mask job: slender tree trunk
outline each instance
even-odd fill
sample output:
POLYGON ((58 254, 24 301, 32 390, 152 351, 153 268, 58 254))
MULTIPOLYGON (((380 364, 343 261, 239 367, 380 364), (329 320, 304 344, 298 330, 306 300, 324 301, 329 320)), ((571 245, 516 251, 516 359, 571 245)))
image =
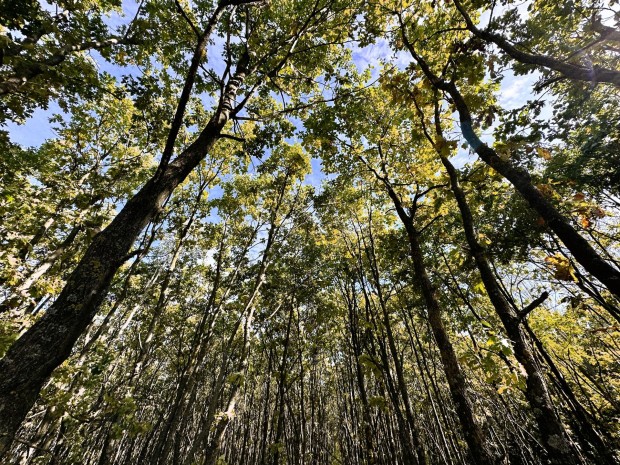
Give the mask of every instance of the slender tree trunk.
POLYGON ((283 348, 283 353, 279 371, 278 389, 277 400, 278 412, 276 429, 274 441, 277 445, 272 458, 272 465, 278 465, 280 460, 280 449, 279 445, 283 434, 284 424, 284 411, 285 403, 286 381, 286 372, 288 351, 289 349, 291 327, 294 310, 293 302, 291 302, 290 307, 286 335, 283 348))
POLYGON ((199 207, 200 199, 206 187, 206 182, 200 188, 189 218, 179 233, 171 258, 170 263, 166 269, 164 276, 159 289, 157 301, 151 317, 144 342, 140 346, 139 353, 131 375, 129 381, 130 382, 139 376, 151 346, 154 335, 154 331, 158 325, 166 306, 168 289, 173 275, 176 269, 177 263, 184 245, 185 240, 192 226, 194 219, 199 207))
POLYGON ((239 383, 234 384, 228 397, 226 414, 217 422, 214 433, 209 442, 209 434, 214 423, 216 410, 223 391, 230 353, 234 341, 241 326, 242 319, 246 318, 243 326, 244 342, 241 355, 237 367, 239 373, 245 373, 248 361, 250 346, 250 332, 255 309, 255 302, 265 281, 266 273, 270 263, 270 253, 279 227, 275 222, 275 217, 281 205, 286 186, 283 186, 274 211, 272 212, 269 230, 259 269, 251 293, 227 342, 227 348, 222 356, 222 361, 211 397, 206 417, 202 429, 194 439, 194 443, 187 458, 190 463, 198 452, 201 445, 205 445, 204 463, 209 464, 214 461, 221 442, 238 400, 239 388, 239 383))
POLYGON ((264 403, 262 411, 262 421, 260 439, 259 450, 256 463, 261 465, 265 465, 267 463, 266 450, 268 440, 270 419, 269 408, 271 385, 271 378, 274 350, 271 346, 268 356, 268 363, 266 375, 266 385, 264 399, 264 403))
MULTIPOLYGON (((405 465, 420 465, 418 456, 425 457, 424 451, 422 449, 422 443, 419 437, 419 432, 415 424, 412 425, 408 423, 403 415, 400 405, 402 401, 397 385, 392 375, 388 356, 384 341, 378 334, 378 326, 370 310, 371 306, 371 300, 365 287, 362 277, 360 276, 360 282, 365 302, 365 306, 376 331, 375 339, 379 347, 379 353, 382 365, 381 370, 390 399, 392 403, 397 423, 397 430, 401 444, 402 455, 405 465)), ((359 272, 361 276, 362 271, 360 268, 359 272)))
POLYGON ((371 465, 376 464, 376 452, 373 445, 373 436, 369 402, 365 384, 365 378, 360 359, 362 352, 359 330, 357 313, 358 307, 356 303, 354 290, 355 286, 353 281, 351 295, 348 294, 348 290, 343 294, 347 302, 349 321, 349 330, 351 338, 355 367, 355 375, 361 402, 365 447, 366 464, 371 465))
MULTIPOLYGON (((446 439, 446 436, 437 411, 433 394, 430 390, 428 383, 427 378, 424 374, 425 370, 422 360, 423 354, 421 357, 418 347, 419 343, 414 342, 411 326, 407 320, 407 318, 404 318, 405 327, 409 336, 411 348, 412 348, 420 374, 420 376, 424 390, 429 401, 433 417, 440 437, 437 441, 439 449, 443 445, 443 454, 452 461, 451 449, 446 439), (441 440, 441 444, 439 444, 439 439, 441 440)), ((417 333, 416 335, 416 341, 417 339, 417 333)))
POLYGON ((464 436, 468 444, 473 461, 479 465, 490 465, 496 463, 488 440, 481 426, 475 417, 472 404, 467 393, 467 381, 461 369, 455 352, 443 323, 441 315, 441 306, 437 298, 435 289, 427 273, 423 253, 419 241, 419 233, 413 223, 413 216, 406 213, 399 198, 385 178, 379 178, 384 184, 401 220, 405 227, 409 241, 415 276, 422 290, 428 313, 428 319, 439 350, 449 387, 463 431, 464 436))
POLYGON ((543 373, 536 361, 530 344, 521 326, 521 317, 510 304, 505 297, 496 279, 487 257, 484 249, 478 241, 472 214, 463 191, 459 185, 457 172, 447 158, 441 156, 441 160, 449 175, 452 192, 454 193, 461 215, 467 241, 479 271, 488 296, 506 331, 513 344, 516 358, 523 366, 527 374, 526 396, 532 408, 532 412, 537 422, 543 445, 552 464, 567 465, 578 463, 576 452, 566 435, 565 428, 555 410, 546 385, 543 373))
POLYGON ((413 413, 405 379, 401 359, 397 349, 387 306, 383 293, 379 273, 376 262, 374 238, 372 232, 372 226, 369 224, 369 229, 370 247, 365 247, 366 252, 369 260, 381 311, 383 325, 387 336, 389 350, 394 363, 394 367, 396 374, 397 387, 402 400, 406 419, 412 434, 418 461, 420 465, 427 465, 426 455, 423 444, 420 440, 420 434, 413 413))

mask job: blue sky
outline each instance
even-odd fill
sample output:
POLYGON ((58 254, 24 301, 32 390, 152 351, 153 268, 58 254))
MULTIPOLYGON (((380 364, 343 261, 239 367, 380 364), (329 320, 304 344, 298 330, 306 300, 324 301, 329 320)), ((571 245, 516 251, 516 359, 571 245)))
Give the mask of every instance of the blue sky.
MULTIPOLYGON (((51 102, 48 109, 37 109, 29 119, 23 124, 8 123, 7 127, 12 141, 23 146, 36 147, 46 140, 57 136, 48 120, 50 116, 61 111, 57 104, 51 102)), ((360 71, 372 66, 373 79, 377 77, 380 67, 381 60, 389 59, 402 69, 410 63, 411 59, 406 53, 402 52, 394 55, 389 44, 386 39, 380 39, 376 43, 363 47, 352 46, 352 59, 360 71)), ((531 94, 532 87, 537 78, 537 75, 518 76, 506 75, 499 93, 499 102, 503 108, 514 108, 524 104, 531 94)), ((109 63, 102 59, 98 53, 94 52, 91 56, 101 71, 118 77, 129 72, 138 73, 138 69, 123 68, 109 63)), ((125 14, 113 14, 108 21, 111 26, 119 26, 125 24, 134 17, 136 10, 136 3, 126 0, 123 7, 125 14)), ((209 50, 209 64, 217 69, 224 67, 220 55, 221 47, 223 39, 217 37, 215 42, 209 50)), ((320 160, 312 159, 313 172, 306 181, 317 188, 325 177, 320 168, 320 160)), ((475 158, 465 150, 460 150, 454 160, 455 164, 459 167, 475 158)), ((481 136, 489 142, 493 141, 489 132, 481 136)))

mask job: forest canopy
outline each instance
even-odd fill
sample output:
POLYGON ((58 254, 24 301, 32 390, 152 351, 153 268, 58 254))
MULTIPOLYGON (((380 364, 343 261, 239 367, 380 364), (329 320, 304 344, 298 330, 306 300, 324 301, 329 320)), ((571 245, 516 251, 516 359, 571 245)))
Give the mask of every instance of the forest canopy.
POLYGON ((336 465, 612 465, 620 463, 620 6, 619 0, 1 0, 0 11, 0 464, 336 465))

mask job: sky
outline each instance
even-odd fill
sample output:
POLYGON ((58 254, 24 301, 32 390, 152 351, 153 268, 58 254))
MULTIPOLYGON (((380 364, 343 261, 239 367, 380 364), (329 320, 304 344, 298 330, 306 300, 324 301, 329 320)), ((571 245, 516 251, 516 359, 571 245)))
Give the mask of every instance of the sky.
MULTIPOLYGON (((12 141, 26 147, 37 147, 47 139, 56 137, 54 130, 48 120, 53 114, 62 113, 56 102, 51 102, 48 109, 38 109, 22 124, 10 123, 6 126, 12 141)), ((399 68, 403 69, 410 63, 411 59, 404 51, 394 56, 387 39, 380 39, 376 43, 363 47, 351 46, 353 61, 360 71, 372 66, 373 79, 377 77, 382 59, 390 58, 399 68)), ((502 82, 500 91, 498 96, 500 105, 507 109, 515 108, 524 104, 531 95, 532 86, 537 79, 537 75, 516 76, 508 74, 502 82)), ((135 15, 137 4, 129 0, 125 0, 123 7, 124 14, 114 14, 108 20, 109 26, 119 26, 128 23, 135 15)), ((100 71, 119 77, 132 70, 113 65, 103 60, 98 53, 94 51, 91 55, 100 71)), ((313 173, 307 177, 306 182, 318 188, 326 176, 322 173, 320 160, 313 158, 312 163, 313 173)), ((209 63, 217 69, 224 66, 219 56, 223 39, 217 37, 209 52, 209 63)), ((461 149, 452 161, 459 167, 476 159, 469 151, 461 149)), ((493 142, 489 131, 481 137, 487 142, 493 142)))

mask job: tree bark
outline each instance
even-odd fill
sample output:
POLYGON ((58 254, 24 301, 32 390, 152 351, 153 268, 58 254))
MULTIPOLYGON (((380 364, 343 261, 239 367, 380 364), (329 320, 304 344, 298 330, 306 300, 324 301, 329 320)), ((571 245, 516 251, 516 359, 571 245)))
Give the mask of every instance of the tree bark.
POLYGON ((233 110, 235 97, 239 87, 246 77, 249 56, 245 53, 239 61, 236 72, 228 83, 218 108, 197 139, 156 177, 150 179, 138 193, 128 201, 122 210, 106 228, 94 238, 77 267, 69 277, 63 290, 48 312, 14 343, 0 363, 0 372, 3 376, 0 382, 0 458, 7 451, 17 429, 38 397, 40 389, 56 367, 68 358, 76 341, 93 319, 117 270, 125 260, 133 244, 142 230, 156 215, 167 198, 211 150, 218 139, 233 110))
POLYGON ((490 465, 496 463, 487 438, 481 426, 475 417, 472 403, 467 392, 467 382, 458 362, 458 359, 442 321, 441 312, 441 306, 437 298, 435 289, 427 273, 424 257, 419 240, 419 233, 413 223, 413 217, 404 210, 400 199, 387 179, 381 178, 402 222, 405 227, 409 241, 415 276, 420 286, 427 307, 429 323, 438 347, 451 394, 473 462, 478 465, 490 465))
POLYGON ((570 222, 533 184, 529 173, 519 167, 515 166, 509 161, 505 161, 490 147, 481 141, 474 131, 472 118, 468 105, 454 83, 445 81, 434 74, 424 59, 418 54, 406 35, 403 24, 401 24, 401 36, 405 45, 414 59, 418 64, 429 81, 437 89, 447 92, 451 98, 459 115, 461 131, 465 139, 478 156, 486 163, 507 179, 536 212, 542 217, 549 227, 564 244, 583 268, 604 284, 611 293, 620 299, 620 271, 606 261, 575 229, 570 222))
POLYGON ((476 263, 489 298, 507 333, 512 342, 517 360, 522 364, 527 374, 526 396, 532 408, 532 412, 537 422, 543 445, 549 457, 550 463, 559 465, 564 464, 568 465, 578 463, 576 454, 566 435, 564 427, 553 406, 543 374, 535 359, 531 345, 521 326, 521 318, 504 296, 490 265, 484 249, 478 241, 472 214, 463 191, 459 185, 457 173, 454 167, 447 158, 441 156, 441 161, 449 175, 452 192, 454 193, 460 211, 467 242, 476 263))

